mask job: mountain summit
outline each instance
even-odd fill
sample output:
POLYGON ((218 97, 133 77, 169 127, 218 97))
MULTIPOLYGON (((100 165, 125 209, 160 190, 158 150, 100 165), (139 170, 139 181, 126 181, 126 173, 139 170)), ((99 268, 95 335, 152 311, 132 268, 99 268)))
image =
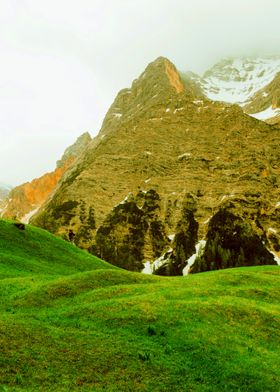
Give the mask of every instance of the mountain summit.
POLYGON ((189 271, 194 260, 193 271, 199 271, 243 265, 264 264, 273 264, 280 254, 279 193, 279 133, 278 129, 248 116, 238 106, 208 100, 189 76, 181 76, 174 65, 167 59, 160 57, 149 65, 131 87, 120 91, 108 112, 98 136, 91 141, 84 153, 63 177, 47 202, 32 219, 33 223, 67 238, 71 231, 71 241, 114 264, 132 270, 152 272, 171 275, 181 274, 189 271))

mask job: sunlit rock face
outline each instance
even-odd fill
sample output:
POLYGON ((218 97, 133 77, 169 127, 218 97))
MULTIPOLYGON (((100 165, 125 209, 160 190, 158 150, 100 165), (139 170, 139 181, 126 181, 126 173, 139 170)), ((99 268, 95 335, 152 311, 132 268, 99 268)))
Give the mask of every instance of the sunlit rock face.
POLYGON ((28 223, 32 216, 36 214, 40 207, 47 199, 54 190, 60 180, 66 171, 69 170, 78 157, 85 149, 91 139, 90 134, 86 133, 81 135, 73 145, 67 148, 62 158, 57 162, 57 166, 55 170, 31 181, 18 186, 13 189, 6 198, 2 212, 2 216, 6 218, 15 218, 22 221, 24 223, 28 223))
MULTIPOLYGON (((161 57, 149 65, 131 87, 120 91, 105 117, 102 127, 97 137, 92 140, 83 154, 64 175, 47 201, 31 220, 35 224, 67 238, 71 229, 71 240, 79 246, 86 249, 112 263, 127 269, 170 275, 182 274, 197 248, 197 244, 207 239, 211 228, 213 216, 218 213, 224 204, 230 202, 236 205, 245 228, 252 227, 252 233, 270 250, 275 252, 279 242, 279 177, 280 171, 279 132, 277 128, 244 114, 241 107, 208 99, 192 76, 180 74, 169 60, 161 57)), ((267 261, 275 263, 269 254, 267 261)), ((194 263, 189 271, 196 268, 194 263)))

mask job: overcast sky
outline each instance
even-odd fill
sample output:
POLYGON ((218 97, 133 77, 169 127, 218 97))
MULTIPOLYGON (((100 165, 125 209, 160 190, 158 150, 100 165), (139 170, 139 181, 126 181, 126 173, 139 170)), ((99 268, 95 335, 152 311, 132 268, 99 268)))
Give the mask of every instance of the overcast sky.
POLYGON ((168 57, 181 70, 190 70, 201 73, 221 58, 227 56, 279 53, 280 22, 280 0, 0 0, 0 157, 0 181, 15 185, 32 179, 54 169, 56 160, 60 158, 63 152, 82 132, 89 131, 93 136, 98 132, 105 114, 119 90, 127 86, 143 71, 147 64, 159 56, 168 57))

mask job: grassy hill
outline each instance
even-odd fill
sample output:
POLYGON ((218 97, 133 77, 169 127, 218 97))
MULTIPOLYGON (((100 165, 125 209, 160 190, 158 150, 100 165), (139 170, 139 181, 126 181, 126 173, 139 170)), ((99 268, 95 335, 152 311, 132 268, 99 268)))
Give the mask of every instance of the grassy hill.
POLYGON ((253 391, 279 391, 280 379, 280 307, 279 303, 280 271, 278 266, 239 268, 199 274, 185 277, 165 278, 128 272, 113 267, 42 230, 27 226, 25 231, 19 230, 10 222, 0 220, 0 391, 173 391, 253 391))
POLYGON ((37 274, 52 275, 67 275, 83 271, 101 268, 115 268, 111 265, 93 257, 70 243, 68 243, 59 238, 52 235, 46 231, 27 225, 25 226, 25 230, 20 230, 14 225, 12 221, 0 220, 0 255, 1 259, 0 268, 0 278, 26 276, 37 274))

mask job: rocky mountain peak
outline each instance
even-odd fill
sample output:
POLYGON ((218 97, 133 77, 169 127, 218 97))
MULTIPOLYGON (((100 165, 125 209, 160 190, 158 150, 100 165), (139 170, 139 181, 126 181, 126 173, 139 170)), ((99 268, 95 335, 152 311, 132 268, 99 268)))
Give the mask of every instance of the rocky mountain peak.
POLYGON ((85 149, 91 141, 92 139, 89 133, 87 132, 84 133, 78 137, 74 144, 73 144, 66 149, 62 157, 58 162, 57 160, 57 167, 61 167, 64 166, 67 161, 75 159, 78 156, 82 153, 83 153, 85 149))
POLYGON ((173 99, 177 99, 176 97, 186 93, 185 88, 185 84, 175 66, 167 59, 163 57, 159 57, 148 65, 143 73, 138 78, 134 80, 130 88, 123 89, 118 94, 105 117, 100 134, 103 137, 114 132, 122 122, 132 118, 136 119, 152 111, 160 105, 166 105, 167 102, 173 99))
POLYGON ((145 71, 140 77, 141 78, 141 76, 148 77, 150 75, 155 78, 155 74, 158 74, 158 77, 163 77, 167 78, 168 83, 173 87, 176 92, 176 93, 180 93, 184 91, 184 85, 180 75, 175 66, 171 61, 166 58, 162 57, 159 57, 153 62, 149 64, 145 71))

